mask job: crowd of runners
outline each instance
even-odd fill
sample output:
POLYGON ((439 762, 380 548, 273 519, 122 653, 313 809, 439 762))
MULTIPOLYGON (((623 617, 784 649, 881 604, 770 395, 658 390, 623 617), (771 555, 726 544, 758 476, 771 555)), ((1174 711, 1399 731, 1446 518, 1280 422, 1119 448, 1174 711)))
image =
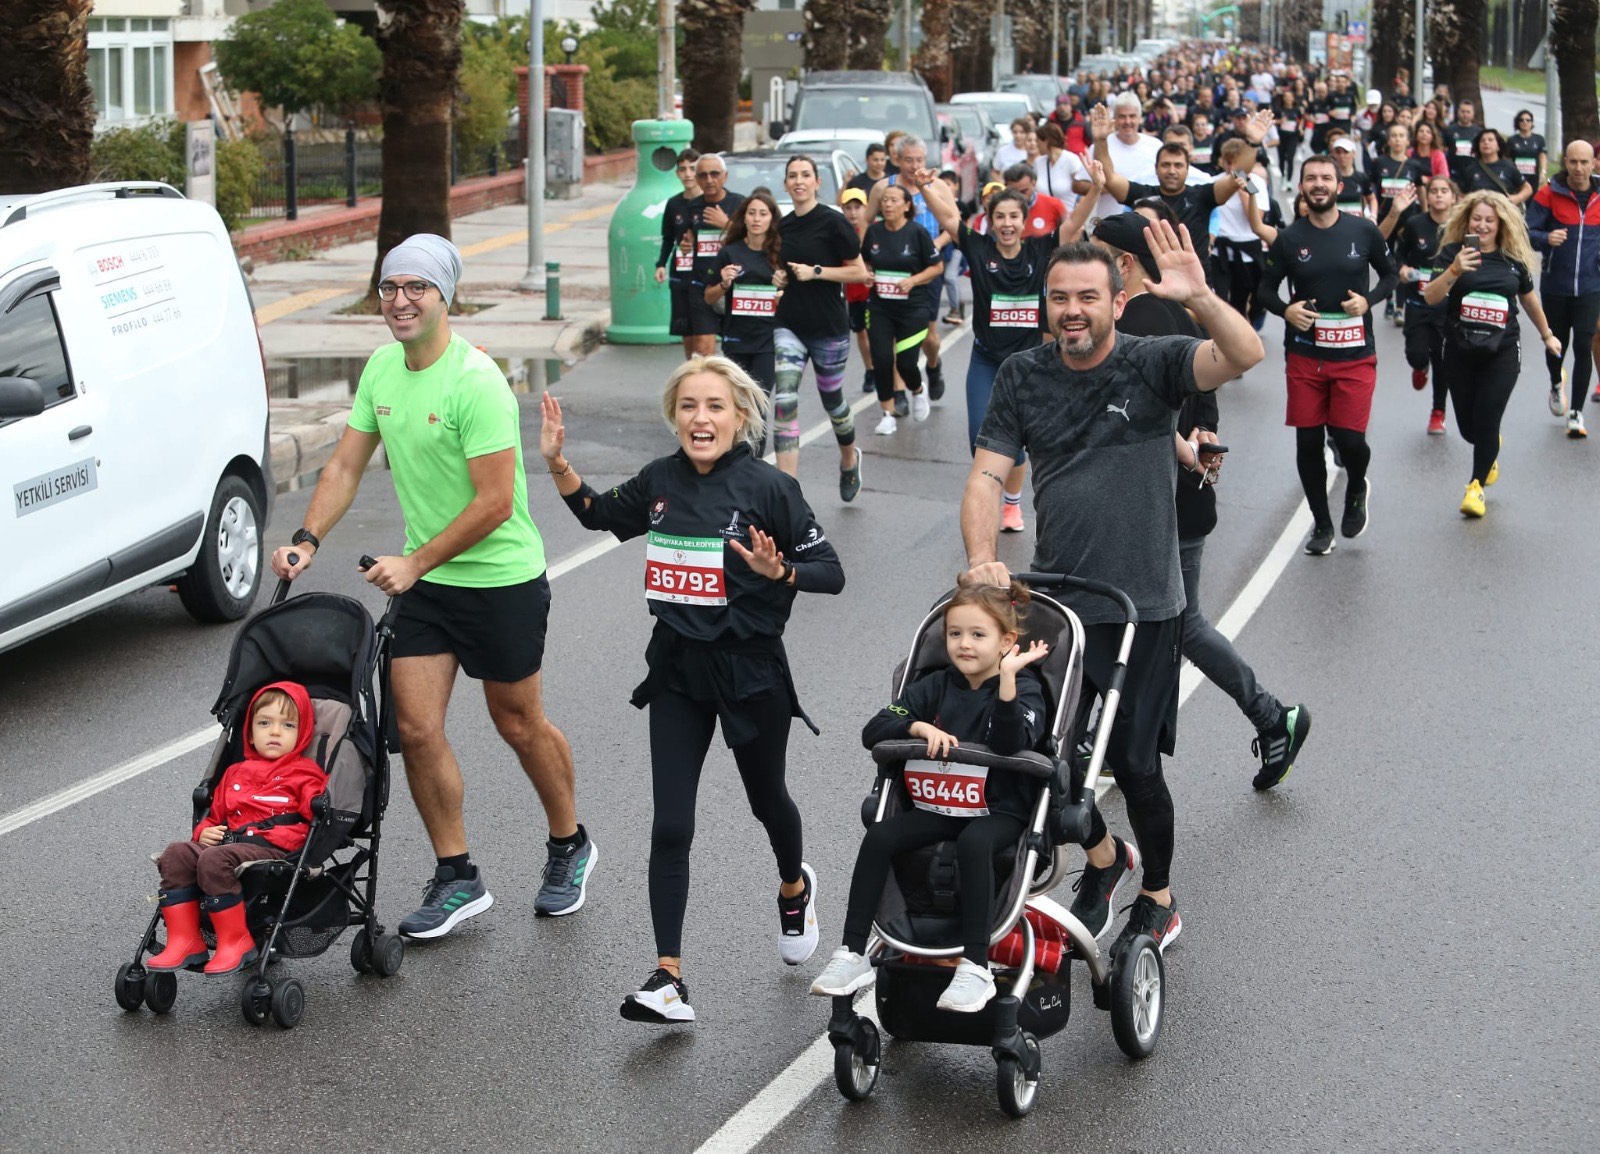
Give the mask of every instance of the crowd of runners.
MULTIPOLYGON (((1449 409, 1474 458, 1459 512, 1481 518, 1500 471, 1501 422, 1521 368, 1520 315, 1527 315, 1544 350, 1551 412, 1579 442, 1600 338, 1600 196, 1587 141, 1552 152, 1523 112, 1505 134, 1442 89, 1420 103, 1403 72, 1378 91, 1264 49, 1187 45, 1133 75, 1076 78, 1048 118, 1019 118, 974 204, 961 203, 954 175, 928 167, 929 142, 898 131, 870 150, 868 170, 826 205, 815 161, 797 153, 784 169, 785 214, 771 188, 728 189, 722 158, 686 150, 677 160, 684 191, 664 206, 657 280, 667 286, 686 361, 666 381, 661 412, 680 447, 605 493, 590 487, 569 457, 560 401, 546 395, 539 449, 557 493, 585 528, 647 538, 644 599, 656 623, 632 703, 649 711, 654 810, 648 879, 657 964, 621 1008, 634 1021, 691 1022, 682 937, 699 776, 718 724, 775 855, 781 960, 801 965, 819 943, 815 870, 804 859, 800 814, 784 783, 790 721, 806 721, 781 638, 796 595, 840 593, 847 572, 798 481, 800 386, 808 365, 839 451, 838 497, 852 503, 862 492, 863 455, 845 374, 854 345, 877 403, 870 437, 889 437, 945 400, 941 337, 971 327, 964 397, 972 463, 960 507, 969 586, 1011 587, 996 534, 1022 531, 1030 471, 1038 569, 1101 579, 1129 593, 1140 621, 1107 755, 1136 839, 1126 844, 1095 814, 1072 912, 1097 935, 1109 930, 1116 891, 1142 867, 1141 889, 1120 939, 1147 933, 1164 948, 1182 929, 1170 882, 1176 821, 1160 758, 1174 749, 1179 661, 1185 656, 1233 697, 1255 731, 1255 789, 1282 783, 1310 733, 1310 710, 1272 695, 1199 606, 1200 557, 1218 516, 1212 487, 1223 464, 1218 388, 1261 364, 1267 313, 1283 319, 1286 419, 1313 525, 1304 551, 1321 557, 1371 525, 1369 418, 1380 369, 1373 329, 1380 315, 1404 328, 1409 382, 1430 397, 1426 432, 1445 433, 1449 409), (1339 518, 1330 509, 1328 451, 1345 478, 1339 518)), ((383 441, 408 526, 407 554, 378 558, 367 579, 401 600, 392 681, 407 772, 439 861, 420 908, 400 924, 413 937, 442 936, 492 902, 461 823, 462 775, 442 729, 457 669, 481 680, 497 726, 539 792, 550 826, 540 914, 581 909, 599 850, 577 817, 572 750, 542 710, 539 676, 550 590, 528 505, 516 411, 492 362, 449 331, 448 307, 462 262, 447 240, 417 236, 387 256, 378 295, 396 344, 374 357, 362 379, 351 424, 292 542, 273 555, 280 576, 297 576, 350 505, 367 459, 383 441)), ((962 707, 975 734, 1003 714, 1011 734, 1034 658, 985 639, 967 679, 940 692, 1000 694, 962 707)), ((1103 607, 1083 602, 1085 681, 1103 690, 1122 638, 1103 607)), ((816 992, 860 988, 863 921, 854 902, 835 967, 816 992)), ((867 728, 949 742, 962 737, 899 701, 867 728)), ((993 992, 978 976, 949 992, 950 1009, 979 1010, 993 992)), ((974 628, 1015 634, 1003 597, 974 628)))

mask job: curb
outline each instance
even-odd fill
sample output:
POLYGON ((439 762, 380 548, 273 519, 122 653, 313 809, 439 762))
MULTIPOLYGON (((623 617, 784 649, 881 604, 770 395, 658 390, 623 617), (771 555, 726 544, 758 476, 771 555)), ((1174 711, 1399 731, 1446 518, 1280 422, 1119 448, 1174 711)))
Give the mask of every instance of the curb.
POLYGON ((554 342, 552 354, 568 365, 580 360, 604 342, 605 333, 611 322, 611 313, 608 309, 581 319, 575 320, 565 326, 554 342))

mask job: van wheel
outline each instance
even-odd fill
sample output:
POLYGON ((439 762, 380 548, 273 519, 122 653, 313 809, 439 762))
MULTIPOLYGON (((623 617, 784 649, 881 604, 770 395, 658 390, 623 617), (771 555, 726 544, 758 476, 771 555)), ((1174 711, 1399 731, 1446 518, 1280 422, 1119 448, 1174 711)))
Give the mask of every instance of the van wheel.
POLYGON ((223 477, 213 498, 199 554, 190 570, 177 581, 177 590, 184 607, 195 619, 206 622, 236 621, 249 611, 260 585, 263 556, 260 503, 251 487, 241 478, 231 475, 223 477))

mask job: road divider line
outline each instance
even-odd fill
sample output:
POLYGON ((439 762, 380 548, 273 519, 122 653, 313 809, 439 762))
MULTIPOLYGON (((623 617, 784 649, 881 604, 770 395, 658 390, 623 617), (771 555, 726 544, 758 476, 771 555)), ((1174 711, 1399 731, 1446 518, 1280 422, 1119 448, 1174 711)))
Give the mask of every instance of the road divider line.
MULTIPOLYGON (((213 725, 164 745, 0 817, 0 837, 141 775, 216 739, 221 733, 220 727, 213 725)), ((553 581, 607 554, 623 544, 613 536, 585 548, 549 566, 546 575, 553 581)), ((831 421, 824 419, 806 430, 799 439, 802 446, 812 443, 831 432, 831 421)), ((877 400, 875 395, 866 395, 852 405, 852 411, 858 413, 877 400)), ((947 348, 966 334, 964 330, 945 341, 947 348)), ((316 290, 335 294, 335 290, 316 290)))
POLYGON ((59 811, 213 742, 221 735, 221 726, 213 724, 102 772, 12 812, 0 818, 0 836, 6 834, 59 811))

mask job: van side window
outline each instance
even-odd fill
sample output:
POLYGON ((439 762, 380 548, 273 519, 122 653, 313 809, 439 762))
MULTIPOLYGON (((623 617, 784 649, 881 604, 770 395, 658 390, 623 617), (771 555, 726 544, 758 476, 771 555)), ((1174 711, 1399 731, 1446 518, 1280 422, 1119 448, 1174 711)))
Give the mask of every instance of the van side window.
MULTIPOLYGON (((0 377, 25 377, 39 384, 44 394, 47 408, 71 399, 76 393, 54 311, 48 294, 41 294, 20 302, 10 313, 0 317, 0 377)), ((0 427, 11 422, 0 420, 0 427)))

